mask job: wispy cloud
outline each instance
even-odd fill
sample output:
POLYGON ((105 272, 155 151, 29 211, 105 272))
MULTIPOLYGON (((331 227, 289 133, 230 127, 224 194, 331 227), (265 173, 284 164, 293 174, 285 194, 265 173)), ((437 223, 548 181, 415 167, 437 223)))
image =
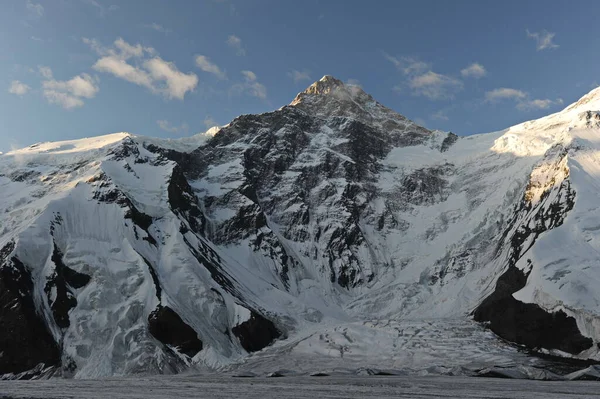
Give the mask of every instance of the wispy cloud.
POLYGON ((215 126, 219 126, 218 122, 213 118, 209 115, 208 115, 204 118, 203 122, 204 126, 208 129, 209 129, 215 126))
POLYGON ((240 72, 244 78, 244 82, 236 84, 232 87, 232 91, 239 93, 245 93, 252 96, 262 99, 267 99, 267 90, 265 86, 259 82, 257 77, 255 73, 248 70, 244 70, 240 72))
POLYGON ((84 3, 94 7, 97 11, 99 16, 103 17, 109 12, 113 12, 119 9, 119 6, 115 4, 114 5, 110 5, 106 7, 97 1, 95 0, 80 0, 84 3))
POLYGON ((478 79, 484 77, 487 73, 487 72, 483 65, 482 65, 478 63, 474 63, 461 70, 461 75, 465 78, 473 78, 478 79))
POLYGON ((53 74, 51 68, 46 66, 38 65, 38 71, 39 73, 44 79, 49 80, 53 78, 53 74))
POLYGON ((210 60, 207 56, 201 55, 197 55, 195 58, 196 67, 197 65, 202 71, 213 74, 218 78, 222 80, 227 79, 226 74, 222 69, 210 60))
POLYGON ((383 54, 385 58, 393 64, 396 68, 402 72, 407 75, 419 74, 431 69, 431 64, 419 60, 413 57, 404 56, 399 58, 390 55, 384 52, 383 54))
POLYGON ((99 44, 96 40, 84 38, 83 41, 91 47, 101 58, 97 60, 93 67, 97 71, 107 73, 134 84, 145 87, 155 94, 160 94, 169 99, 184 99, 186 93, 194 90, 198 83, 198 77, 193 73, 184 73, 178 70, 175 64, 164 60, 158 56, 153 48, 143 46, 139 44, 132 45, 119 38, 113 43, 113 47, 106 48, 99 44), (132 57, 136 62, 134 66, 128 62, 132 57))
POLYGON ((289 72, 288 71, 288 76, 292 79, 293 79, 294 83, 298 83, 304 81, 309 81, 312 79, 307 71, 303 71, 293 70, 289 72))
POLYGON ((18 80, 13 80, 10 85, 8 91, 11 95, 12 94, 19 96, 22 96, 29 92, 31 88, 26 84, 23 83, 18 80))
MULTIPOLYGON (((412 57, 395 57, 383 52, 384 57, 406 76, 406 84, 411 91, 413 95, 426 97, 432 100, 440 100, 453 98, 455 94, 463 88, 463 84, 460 80, 450 76, 434 72, 431 67, 431 64, 424 62, 412 57)), ((398 93, 402 91, 402 86, 398 85, 393 88, 398 93)))
POLYGON ((555 49, 560 46, 554 43, 553 44, 553 39, 556 33, 549 32, 545 30, 538 32, 530 32, 529 30, 525 30, 528 37, 534 39, 536 42, 536 46, 538 51, 549 49, 555 49))
POLYGON ((434 120, 443 121, 448 121, 449 119, 449 118, 444 110, 439 110, 431 115, 430 118, 434 120))
POLYGON ((243 56, 247 53, 246 52, 243 46, 242 41, 240 38, 234 35, 230 35, 227 40, 226 42, 228 46, 235 50, 237 55, 239 56, 243 56))
POLYGON ((423 74, 412 77, 409 81, 409 86, 415 95, 427 97, 428 98, 434 100, 453 98, 455 93, 461 90, 463 86, 462 82, 454 78, 444 75, 436 73, 432 71, 428 71, 423 74))
POLYGON ((555 100, 547 99, 532 99, 528 93, 521 90, 510 88, 499 88, 486 92, 485 97, 485 102, 493 103, 505 100, 514 101, 516 108, 522 111, 529 111, 547 109, 554 105, 559 105, 563 104, 563 100, 559 98, 555 100))
POLYGON ((563 99, 559 98, 555 100, 545 99, 536 99, 519 102, 516 107, 520 110, 525 111, 539 110, 546 109, 554 105, 563 105, 563 99))
POLYGON ((31 16, 36 18, 40 18, 44 15, 45 11, 44 7, 41 4, 35 3, 29 0, 27 0, 26 3, 26 7, 31 16))
POLYGON ((144 25, 144 27, 155 30, 155 31, 166 34, 167 35, 173 31, 155 22, 152 22, 154 23, 144 25))
POLYGON ((76 76, 66 81, 59 81, 52 78, 52 72, 48 69, 49 73, 46 74, 51 78, 42 82, 43 94, 49 103, 59 105, 65 109, 73 109, 84 105, 84 99, 94 98, 99 90, 98 83, 98 79, 91 76, 85 73, 76 76))
POLYGON ((415 123, 420 126, 425 127, 426 125, 426 121, 422 118, 416 118, 412 121, 415 123))
POLYGON ((161 129, 167 132, 174 134, 180 133, 180 132, 184 133, 188 131, 189 130, 189 126, 185 123, 184 123, 179 126, 174 126, 170 124, 167 120, 157 120, 157 123, 160 128, 161 129))

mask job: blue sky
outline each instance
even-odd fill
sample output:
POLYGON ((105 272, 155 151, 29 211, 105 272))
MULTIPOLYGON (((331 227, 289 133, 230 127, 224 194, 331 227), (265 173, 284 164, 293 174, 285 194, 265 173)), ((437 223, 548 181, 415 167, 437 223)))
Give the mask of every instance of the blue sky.
POLYGON ((201 132, 215 124, 225 124, 240 114, 267 112, 290 102, 297 93, 327 73, 362 87, 380 102, 427 127, 453 131, 462 135, 494 131, 557 111, 594 88, 600 80, 600 25, 596 20, 597 1, 578 1, 575 5, 562 1, 459 1, 245 0, 165 1, 154 0, 2 0, 0 18, 0 152, 37 142, 86 137, 123 131, 152 136, 176 138, 201 132))

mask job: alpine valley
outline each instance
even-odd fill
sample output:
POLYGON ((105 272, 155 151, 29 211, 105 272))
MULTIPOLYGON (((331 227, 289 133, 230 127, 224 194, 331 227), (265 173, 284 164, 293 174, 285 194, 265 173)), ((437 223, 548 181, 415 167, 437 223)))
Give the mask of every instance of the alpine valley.
POLYGON ((290 104, 270 113, 240 116, 227 125, 181 140, 156 139, 124 133, 78 140, 37 144, 0 155, 0 373, 6 378, 61 377, 92 378, 138 374, 172 374, 184 371, 253 374, 329 373, 345 369, 360 373, 470 374, 504 369, 533 378, 547 378, 552 372, 538 367, 549 359, 600 360, 600 87, 560 112, 497 132, 466 137, 423 128, 374 100, 361 89, 327 75, 296 96, 290 104))

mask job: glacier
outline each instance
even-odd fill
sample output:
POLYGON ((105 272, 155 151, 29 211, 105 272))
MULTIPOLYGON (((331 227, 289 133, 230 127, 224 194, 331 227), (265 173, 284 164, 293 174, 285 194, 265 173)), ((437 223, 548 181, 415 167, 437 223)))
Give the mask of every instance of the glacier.
POLYGON ((92 378, 141 374, 172 374, 184 372, 268 373, 289 368, 297 373, 346 369, 389 369, 418 375, 468 373, 495 367, 538 367, 547 361, 531 354, 583 361, 600 361, 599 288, 600 212, 596 201, 600 190, 600 89, 594 90, 560 112, 497 132, 464 137, 448 132, 427 130, 377 102, 361 89, 326 75, 278 110, 258 115, 242 115, 226 125, 183 140, 167 140, 122 133, 86 139, 37 144, 0 155, 0 318, 7 327, 0 335, 0 373, 8 377, 35 375, 92 378))

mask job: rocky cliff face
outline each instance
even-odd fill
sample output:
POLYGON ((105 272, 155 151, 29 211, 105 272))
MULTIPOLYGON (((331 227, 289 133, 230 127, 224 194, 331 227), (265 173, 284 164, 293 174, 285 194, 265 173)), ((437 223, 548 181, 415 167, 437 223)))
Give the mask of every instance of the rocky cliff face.
MULTIPOLYGON (((223 369, 278 341, 299 349, 306 334, 346 323, 377 319, 367 330, 376 335, 385 320, 412 325, 418 320, 442 320, 428 324, 475 320, 483 322, 497 335, 541 352, 585 358, 598 358, 600 292, 595 285, 598 240, 596 214, 598 153, 597 93, 593 92, 560 113, 496 133, 460 138, 452 133, 427 130, 382 105, 359 88, 326 76, 298 95, 291 104, 266 114, 240 116, 208 137, 178 142, 121 134, 67 142, 38 144, 0 156, 0 317, 10 328, 0 335, 0 373, 21 373, 31 369, 74 377, 94 377, 142 372, 173 373, 189 368, 223 369)), ((330 348, 336 340, 323 333, 315 344, 330 348)), ((348 342, 335 351, 348 358, 348 342)))

